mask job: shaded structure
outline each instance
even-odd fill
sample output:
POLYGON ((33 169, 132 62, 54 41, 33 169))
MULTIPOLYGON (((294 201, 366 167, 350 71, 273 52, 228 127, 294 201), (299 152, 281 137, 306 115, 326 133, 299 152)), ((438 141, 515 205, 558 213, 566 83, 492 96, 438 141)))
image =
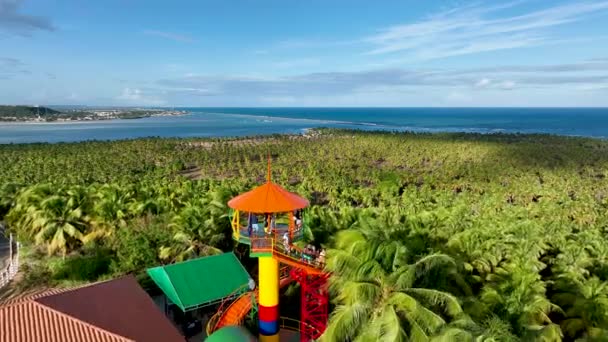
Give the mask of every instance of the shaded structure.
POLYGON ((184 341, 184 338, 153 302, 139 285, 133 276, 129 276, 72 289, 41 292, 9 301, 0 304, 0 342, 21 342, 34 341, 57 342, 90 342, 104 341, 113 342, 136 341, 184 341))
POLYGON ((224 298, 234 296, 248 291, 249 275, 237 258, 232 252, 199 258, 169 265, 161 266, 148 269, 147 273, 168 298, 184 312, 218 303, 224 298))
POLYGON ((229 201, 228 206, 234 210, 231 218, 234 239, 242 243, 251 245, 252 239, 261 238, 267 238, 270 233, 278 240, 286 235, 291 243, 302 239, 304 228, 302 218, 297 218, 294 214, 309 206, 308 200, 288 191, 277 184, 271 181, 271 168, 269 159, 266 183, 236 197, 229 201), (263 222, 257 222, 258 215, 263 217, 263 222), (243 220, 242 214, 246 215, 247 221, 243 220), (255 218, 255 223, 251 221, 255 218))
MULTIPOLYGON (((308 251, 293 244, 303 237, 302 217, 296 215, 309 205, 308 200, 288 191, 271 181, 271 168, 269 157, 267 179, 266 183, 229 201, 228 206, 233 209, 232 220, 233 239, 250 246, 250 256, 258 258, 259 265, 258 290, 255 294, 258 302, 259 341, 279 341, 279 332, 282 320, 279 316, 279 290, 285 282, 285 275, 281 276, 279 265, 283 264, 289 271, 288 277, 300 283, 302 300, 301 319, 298 323, 300 332, 300 341, 309 341, 317 339, 326 328, 328 306, 327 277, 319 258, 313 258, 308 251), (258 216, 263 216, 265 224, 259 224, 258 216), (246 214, 247 220, 242 219, 246 214)), ((230 310, 220 310, 209 323, 207 331, 211 333, 219 328, 230 310)), ((238 319, 247 314, 241 311, 238 319)))

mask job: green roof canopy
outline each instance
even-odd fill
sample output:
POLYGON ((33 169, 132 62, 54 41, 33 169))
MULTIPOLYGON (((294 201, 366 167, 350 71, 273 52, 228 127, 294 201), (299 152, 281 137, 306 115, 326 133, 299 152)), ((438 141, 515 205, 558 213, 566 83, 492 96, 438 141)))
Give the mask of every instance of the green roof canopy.
POLYGON ((212 304, 233 294, 241 288, 246 292, 249 279, 248 273, 232 252, 212 256, 204 257, 183 262, 148 269, 147 272, 153 280, 169 299, 185 312, 200 307, 212 304))
POLYGON ((218 330, 207 338, 204 342, 224 342, 228 341, 233 342, 252 342, 257 341, 250 332, 243 327, 239 326, 228 326, 218 330))

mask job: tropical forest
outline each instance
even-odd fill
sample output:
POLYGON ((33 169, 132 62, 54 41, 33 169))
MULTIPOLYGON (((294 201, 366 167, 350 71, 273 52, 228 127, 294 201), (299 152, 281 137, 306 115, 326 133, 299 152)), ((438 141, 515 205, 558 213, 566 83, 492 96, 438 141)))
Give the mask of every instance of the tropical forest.
POLYGON ((22 244, 22 267, 18 278, 0 292, 3 297, 43 286, 67 286, 134 274, 146 289, 154 287, 145 272, 146 268, 234 250, 253 277, 256 262, 249 260, 246 246, 236 244, 231 235, 229 199, 266 181, 266 158, 272 159, 272 180, 311 201, 304 213, 306 242, 326 249, 331 301, 329 323, 321 341, 608 341, 608 142, 600 139, 517 134, 403 133, 320 129, 301 135, 208 139, 145 139, 48 144, 10 144, 0 146, 0 224, 22 244))

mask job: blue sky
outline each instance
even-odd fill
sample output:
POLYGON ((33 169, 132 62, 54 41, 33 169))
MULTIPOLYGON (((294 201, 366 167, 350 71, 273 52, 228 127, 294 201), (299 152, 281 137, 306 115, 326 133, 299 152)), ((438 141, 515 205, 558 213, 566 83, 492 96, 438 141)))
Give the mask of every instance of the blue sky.
POLYGON ((106 0, 100 1, 62 0, 0 0, 0 103, 19 104, 64 104, 157 106, 608 106, 608 0, 588 1, 551 1, 545 0, 481 1, 257 0, 106 0))

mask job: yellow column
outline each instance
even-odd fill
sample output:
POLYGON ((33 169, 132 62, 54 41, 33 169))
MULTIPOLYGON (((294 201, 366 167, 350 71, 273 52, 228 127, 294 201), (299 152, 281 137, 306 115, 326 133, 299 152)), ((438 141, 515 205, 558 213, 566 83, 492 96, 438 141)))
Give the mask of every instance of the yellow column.
POLYGON ((259 257, 259 324, 260 342, 279 342, 279 328, 278 324, 279 316, 279 262, 270 256, 268 257, 259 257))

